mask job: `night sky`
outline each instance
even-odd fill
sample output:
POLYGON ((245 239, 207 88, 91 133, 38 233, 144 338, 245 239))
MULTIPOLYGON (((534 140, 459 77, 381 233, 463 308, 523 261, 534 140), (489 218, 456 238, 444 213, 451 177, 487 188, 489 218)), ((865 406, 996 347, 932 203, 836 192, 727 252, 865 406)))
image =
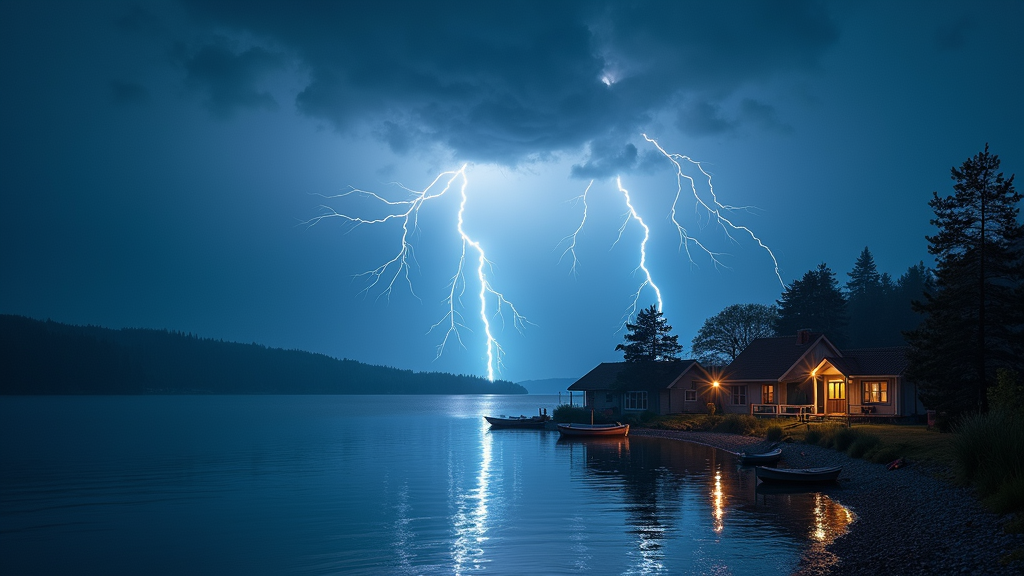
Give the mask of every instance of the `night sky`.
MULTIPOLYGON (((384 207, 365 194, 325 199, 358 187, 392 201, 408 200, 442 172, 468 165, 464 229, 493 263, 487 279, 531 322, 522 333, 492 317, 492 326, 506 353, 500 377, 515 380, 580 376, 599 362, 620 360, 621 324, 644 277, 636 273, 643 228, 631 220, 617 240, 627 209, 615 183, 618 176, 650 230, 646 263, 664 298, 664 314, 687 345, 704 319, 735 303, 773 303, 782 291, 770 254, 741 229, 731 235, 685 190, 676 217, 692 236, 718 255, 720 267, 693 245, 688 259, 670 216, 677 185, 674 165, 642 136, 703 163, 721 204, 750 208, 722 212, 735 224, 749 227, 773 252, 786 283, 825 261, 843 281, 864 246, 869 246, 881 271, 897 277, 927 255, 931 193, 951 193, 950 169, 990 145, 1006 174, 1024 172, 1024 2, 364 2, 360 3, 221 1, 143 2, 6 2, 0 10, 0 312, 75 324, 172 329, 206 337, 304 350, 407 369, 487 375, 472 249, 461 303, 463 347, 452 341, 438 359, 448 292, 463 247, 457 228, 459 188, 422 205, 411 239, 415 258, 389 296, 359 275, 394 258, 401 246, 401 222, 354 227, 337 217, 307 224, 328 207, 351 216, 380 218, 384 207), (574 201, 592 181, 574 272, 564 241, 581 223, 583 204, 574 201)), ((654 291, 644 287, 638 305, 653 304, 654 291)), ((711 199, 705 182, 698 179, 700 197, 711 199)))

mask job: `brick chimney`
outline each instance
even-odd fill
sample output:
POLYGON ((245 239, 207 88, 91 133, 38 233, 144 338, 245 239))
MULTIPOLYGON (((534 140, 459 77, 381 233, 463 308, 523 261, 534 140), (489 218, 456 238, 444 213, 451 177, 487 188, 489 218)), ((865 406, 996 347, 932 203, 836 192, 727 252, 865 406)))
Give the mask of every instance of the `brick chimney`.
POLYGON ((798 329, 796 333, 796 345, 807 345, 810 339, 810 335, 811 331, 808 329, 798 329))

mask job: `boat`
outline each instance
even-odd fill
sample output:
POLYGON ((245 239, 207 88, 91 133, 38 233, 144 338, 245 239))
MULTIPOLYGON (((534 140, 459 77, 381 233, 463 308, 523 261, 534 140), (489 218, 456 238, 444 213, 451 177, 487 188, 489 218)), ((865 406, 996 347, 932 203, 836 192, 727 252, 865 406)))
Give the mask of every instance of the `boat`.
POLYGON ((739 454, 740 462, 743 465, 767 465, 774 464, 780 460, 782 456, 782 448, 776 448, 767 452, 755 453, 751 453, 743 452, 739 454))
POLYGON ((755 471, 756 477, 764 482, 787 482, 794 483, 799 482, 808 483, 815 482, 819 483, 828 482, 835 482, 843 467, 795 468, 791 469, 785 468, 776 468, 761 466, 756 466, 755 471))
POLYGON ((580 424, 571 423, 567 424, 558 424, 558 430, 562 436, 581 437, 603 437, 628 436, 629 425, 620 423, 610 424, 580 424))
POLYGON ((498 417, 484 416, 485 420, 489 423, 492 428, 518 428, 541 429, 545 427, 545 423, 551 419, 546 415, 533 416, 531 417, 523 416, 507 417, 503 415, 498 417))

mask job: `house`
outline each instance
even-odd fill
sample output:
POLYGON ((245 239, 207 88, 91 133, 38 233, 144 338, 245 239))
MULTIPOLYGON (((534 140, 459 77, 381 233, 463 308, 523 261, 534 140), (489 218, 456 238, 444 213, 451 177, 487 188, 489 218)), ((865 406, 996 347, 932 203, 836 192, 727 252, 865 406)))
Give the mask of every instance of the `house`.
POLYGON ((624 362, 602 363, 569 386, 567 390, 584 392, 584 406, 608 415, 632 412, 650 411, 659 414, 687 412, 704 412, 708 401, 705 395, 712 377, 694 359, 664 362, 624 362))
POLYGON ((907 366, 906 347, 840 350, 822 334, 802 330, 791 336, 754 339, 731 364, 713 377, 712 388, 715 392, 716 401, 725 413, 746 413, 760 415, 838 414, 871 417, 897 417, 924 414, 924 408, 917 396, 916 386, 903 377, 907 366))

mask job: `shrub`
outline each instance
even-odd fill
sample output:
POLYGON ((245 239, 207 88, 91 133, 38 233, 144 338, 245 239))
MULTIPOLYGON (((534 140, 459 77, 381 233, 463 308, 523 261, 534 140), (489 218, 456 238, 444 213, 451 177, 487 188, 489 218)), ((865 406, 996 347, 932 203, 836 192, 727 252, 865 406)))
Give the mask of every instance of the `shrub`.
POLYGON ((850 447, 858 438, 860 435, 858 431, 851 428, 845 428, 845 427, 835 431, 833 435, 833 441, 834 447, 837 451, 846 452, 850 447))
POLYGON ((953 449, 956 475, 962 483, 974 485, 981 496, 1000 512, 1024 510, 1024 420, 1014 417, 1009 411, 998 411, 985 414, 974 414, 963 417, 954 427, 953 449))
POLYGON ((899 458, 906 449, 900 446, 885 444, 877 444, 873 447, 868 449, 864 454, 864 458, 872 462, 885 464, 893 461, 899 458))
MULTIPOLYGON (((861 458, 866 455, 869 451, 877 446, 881 441, 879 437, 868 434, 858 433, 856 437, 848 449, 848 454, 852 457, 857 458, 861 458)), ((895 460, 896 456, 892 459, 895 460)))
MULTIPOLYGON (((563 404, 556 407, 552 413, 552 418, 555 422, 564 423, 591 423, 592 409, 573 405, 563 404)), ((592 414, 595 423, 608 423, 613 421, 596 412, 592 414)))
POLYGON ((775 442, 781 440, 783 434, 783 430, 781 426, 777 424, 772 424, 768 426, 765 436, 768 441, 775 442))
POLYGON ((818 427, 811 428, 809 427, 805 435, 805 443, 810 444, 818 444, 822 438, 822 434, 818 427))

